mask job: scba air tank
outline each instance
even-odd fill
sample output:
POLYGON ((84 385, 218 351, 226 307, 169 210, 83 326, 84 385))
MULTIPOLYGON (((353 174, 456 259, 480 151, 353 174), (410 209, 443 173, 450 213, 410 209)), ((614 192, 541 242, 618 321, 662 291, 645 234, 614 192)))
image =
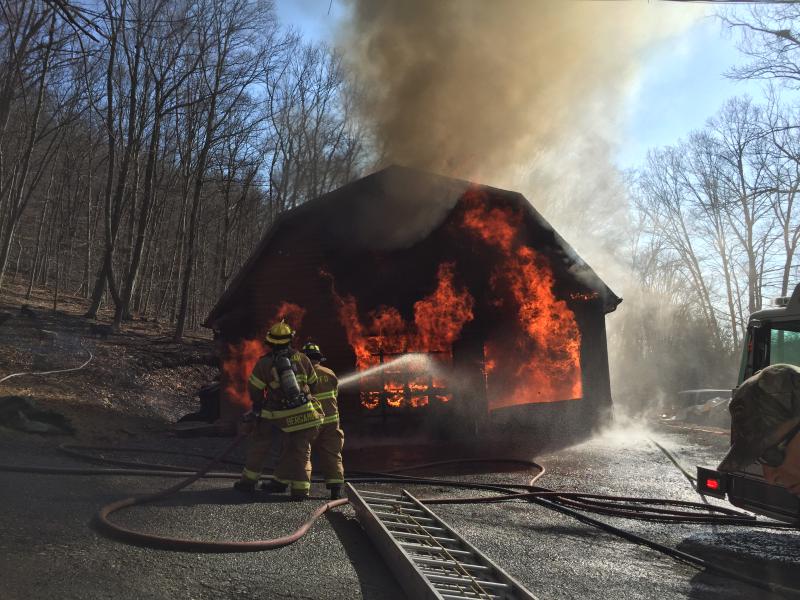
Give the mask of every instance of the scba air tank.
POLYGON ((298 383, 289 357, 285 354, 281 354, 276 357, 275 362, 275 367, 278 372, 281 389, 290 407, 297 406, 303 403, 303 396, 298 383))

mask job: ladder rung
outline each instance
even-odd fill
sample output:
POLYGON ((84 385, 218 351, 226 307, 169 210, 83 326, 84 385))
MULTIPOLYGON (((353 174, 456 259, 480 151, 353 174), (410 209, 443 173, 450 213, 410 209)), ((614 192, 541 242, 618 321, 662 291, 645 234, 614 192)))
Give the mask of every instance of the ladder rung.
POLYGON ((395 527, 407 525, 414 525, 413 529, 421 528, 424 530, 427 528, 433 528, 426 523, 414 523, 406 521, 399 521, 389 520, 388 518, 384 518, 382 522, 386 527, 395 527))
POLYGON ((368 495, 378 496, 396 499, 401 500, 406 496, 399 494, 388 494, 376 491, 368 490, 369 491, 360 492, 358 493, 363 497, 365 494, 368 495))
POLYGON ((422 596, 447 600, 537 600, 532 594, 472 545, 463 539, 433 512, 406 490, 395 494, 358 490, 348 483, 347 490, 358 518, 408 595, 415 598, 422 596))
POLYGON ((485 590, 481 591, 480 588, 474 589, 465 589, 464 586, 456 586, 446 587, 441 584, 436 584, 433 588, 438 594, 448 594, 461 600, 493 600, 497 599, 508 600, 514 600, 515 596, 511 595, 510 590, 508 593, 485 590))
MULTIPOLYGON (((391 507, 397 509, 398 511, 411 513, 423 515, 429 514, 419 509, 413 508, 409 508, 405 505, 401 505, 398 503, 387 500, 388 501, 369 502, 370 507, 391 507)), ((416 506, 411 504, 407 506, 416 506)))
POLYGON ((419 558, 414 561, 424 565, 443 567, 441 568, 462 568, 466 570, 472 570, 489 571, 490 569, 488 566, 475 564, 463 563, 451 561, 445 561, 428 558, 419 558))
MULTIPOLYGON (((447 530, 441 527, 429 526, 418 525, 413 523, 391 523, 392 527, 418 530, 421 529, 427 531, 442 532, 446 532, 447 530)), ((390 528, 388 529, 394 533, 400 533, 395 531, 390 528)))
POLYGON ((466 600, 470 599, 481 600, 490 600, 499 599, 502 597, 492 594, 485 594, 477 595, 477 594, 468 596, 462 595, 451 595, 446 593, 440 592, 441 597, 446 600, 466 600))
MULTIPOLYGON (((426 565, 418 565, 419 570, 426 575, 435 575, 455 577, 462 578, 460 577, 468 578, 470 574, 476 577, 481 575, 485 576, 488 574, 476 572, 472 574, 466 570, 459 570, 452 568, 445 567, 445 568, 426 565)), ((436 585, 444 585, 446 584, 440 583, 436 585)))
POLYGON ((473 585, 469 586, 453 584, 446 584, 438 583, 434 585, 434 590, 441 594, 450 594, 462 599, 469 598, 473 599, 502 598, 505 600, 513 600, 514 596, 511 592, 505 593, 499 592, 502 596, 495 594, 493 590, 483 590, 473 585))
MULTIPOLYGON (((408 516, 417 518, 419 516, 427 516, 428 513, 423 511, 414 509, 410 509, 399 507, 397 511, 392 514, 397 514, 401 516, 408 516)), ((381 506, 396 506, 394 505, 378 505, 381 506)))
MULTIPOLYGON (((419 565, 420 572, 424 574, 427 577, 434 575, 462 578, 468 579, 469 572, 466 575, 464 571, 451 569, 445 569, 423 565, 419 565)), ((434 586, 446 587, 454 585, 441 582, 434 582, 434 586)), ((476 577, 485 574, 479 573, 473 573, 476 577)), ((456 587, 460 587, 457 584, 456 587)))
POLYGON ((417 507, 417 505, 413 503, 409 502, 396 500, 387 498, 373 498, 366 496, 361 496, 371 505, 383 505, 396 506, 394 505, 417 507))
POLYGON ((471 552, 453 549, 446 549, 407 542, 397 542, 402 546, 413 550, 424 551, 440 554, 460 555, 465 556, 472 556, 471 552))
POLYGON ((490 587, 496 589, 509 589, 510 585, 503 583, 466 578, 437 575, 426 575, 431 581, 449 584, 464 585, 477 585, 481 587, 490 587))
POLYGON ((404 517, 408 519, 412 518, 416 521, 432 523, 437 522, 432 519, 425 517, 415 517, 412 515, 405 515, 398 513, 389 513, 381 511, 372 511, 377 515, 383 517, 397 519, 404 517))
POLYGON ((406 538, 420 540, 433 540, 442 544, 448 543, 457 545, 461 543, 457 540, 450 538, 440 537, 428 535, 402 532, 403 533, 397 533, 396 537, 401 538, 406 538))
MULTIPOLYGON (((412 513, 414 514, 425 515, 429 514, 424 511, 415 508, 413 509, 406 508, 397 505, 399 504, 394 502, 388 501, 384 502, 378 502, 374 503, 375 506, 386 507, 396 507, 398 510, 398 514, 412 513)), ((412 504, 411 506, 416 506, 412 504)))
POLYGON ((461 598, 478 598, 482 599, 493 598, 498 598, 502 597, 505 600, 512 600, 513 597, 501 591, 490 589, 484 589, 477 585, 471 584, 446 584, 434 582, 430 584, 435 591, 441 594, 445 593, 455 595, 461 598))

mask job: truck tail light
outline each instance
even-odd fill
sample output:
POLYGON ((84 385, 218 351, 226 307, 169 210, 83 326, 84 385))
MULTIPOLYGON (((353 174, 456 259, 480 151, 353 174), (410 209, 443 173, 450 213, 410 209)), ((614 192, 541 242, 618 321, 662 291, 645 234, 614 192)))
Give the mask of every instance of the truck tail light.
POLYGON ((699 493, 725 499, 727 490, 727 475, 718 471, 701 467, 697 467, 697 489, 699 493))

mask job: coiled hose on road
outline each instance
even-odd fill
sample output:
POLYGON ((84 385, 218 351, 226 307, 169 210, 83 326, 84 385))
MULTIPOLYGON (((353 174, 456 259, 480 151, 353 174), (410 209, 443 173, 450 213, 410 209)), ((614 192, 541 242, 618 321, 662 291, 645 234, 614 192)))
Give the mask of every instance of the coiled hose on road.
MULTIPOLYGON (((544 467, 531 460, 480 458, 443 461, 422 464, 386 472, 350 471, 349 481, 354 484, 379 483, 434 486, 494 492, 492 496, 424 498, 420 501, 429 504, 456 504, 489 503, 522 500, 553 510, 630 542, 645 546, 686 564, 781 595, 800 597, 800 591, 745 575, 590 517, 584 512, 662 523, 683 523, 742 526, 781 529, 794 529, 793 525, 768 521, 759 521, 751 515, 729 508, 687 501, 555 491, 535 485, 546 472, 544 467), (527 484, 506 483, 486 484, 404 475, 400 472, 457 464, 471 464, 480 462, 513 463, 536 469, 537 473, 527 484)), ((97 515, 97 524, 101 530, 120 540, 156 548, 200 552, 244 552, 274 549, 294 543, 303 537, 317 519, 330 510, 348 503, 347 498, 328 502, 317 508, 295 532, 279 538, 253 541, 215 541, 178 538, 144 533, 118 525, 108 518, 115 512, 134 506, 155 502, 176 493, 202 478, 239 479, 239 473, 211 471, 219 464, 239 464, 226 459, 244 438, 237 437, 197 472, 176 465, 134 462, 95 456, 88 452, 115 451, 180 455, 210 459, 206 455, 153 449, 63 445, 59 449, 75 458, 113 465, 119 468, 73 468, 0 465, 0 471, 46 474, 75 475, 110 475, 184 477, 180 482, 156 493, 122 499, 102 507, 97 515)))

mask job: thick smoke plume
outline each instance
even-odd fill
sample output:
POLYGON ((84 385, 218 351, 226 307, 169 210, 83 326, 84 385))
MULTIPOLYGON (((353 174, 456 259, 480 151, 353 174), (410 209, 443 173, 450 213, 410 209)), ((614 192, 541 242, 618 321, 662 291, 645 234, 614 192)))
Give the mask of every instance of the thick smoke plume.
MULTIPOLYGON (((636 396, 643 402, 642 390, 631 388, 630 382, 642 380, 643 373, 630 373, 628 325, 646 313, 645 303, 636 302, 638 284, 632 277, 627 253, 634 235, 630 222, 626 187, 621 173, 613 166, 613 157, 622 137, 625 113, 638 84, 640 72, 650 50, 684 30, 704 14, 705 7, 671 2, 536 0, 351 0, 351 18, 343 45, 355 80, 361 116, 374 132, 382 164, 398 163, 522 192, 620 297, 629 299, 608 322, 614 397, 636 396)), ((659 360, 647 363, 657 370, 659 360)))
POLYGON ((648 46, 683 27, 694 10, 670 11, 658 3, 551 0, 402 0, 352 0, 352 18, 347 41, 349 63, 359 79, 362 116, 373 126, 384 163, 397 163, 487 183, 512 187, 522 168, 544 152, 579 134, 614 136, 618 117, 648 46))

